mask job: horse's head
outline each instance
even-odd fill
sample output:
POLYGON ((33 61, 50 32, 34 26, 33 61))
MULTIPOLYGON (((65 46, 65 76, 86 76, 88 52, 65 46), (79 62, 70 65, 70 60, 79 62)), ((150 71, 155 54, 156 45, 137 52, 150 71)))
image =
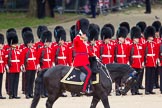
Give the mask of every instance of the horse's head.
POLYGON ((135 82, 136 80, 136 76, 137 72, 135 71, 134 71, 122 79, 122 86, 120 90, 120 91, 122 95, 126 95, 126 94, 130 89, 135 82))

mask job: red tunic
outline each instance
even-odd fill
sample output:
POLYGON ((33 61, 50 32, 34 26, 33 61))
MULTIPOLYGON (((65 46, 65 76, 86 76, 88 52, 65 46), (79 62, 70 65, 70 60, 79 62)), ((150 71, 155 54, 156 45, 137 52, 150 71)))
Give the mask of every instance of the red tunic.
POLYGON ((89 58, 88 52, 89 54, 87 43, 82 39, 81 38, 78 34, 74 39, 73 41, 74 47, 74 49, 76 53, 74 60, 74 64, 73 65, 77 67, 80 66, 85 66, 90 64, 89 61, 88 56, 89 58))
POLYGON ((10 48, 7 52, 6 50, 5 59, 6 59, 5 62, 7 63, 4 63, 9 65, 9 72, 12 73, 19 73, 20 71, 20 67, 22 64, 20 53, 20 50, 16 48, 10 48))
POLYGON ((143 67, 142 64, 144 61, 144 52, 143 45, 139 43, 140 44, 132 44, 130 50, 130 55, 131 53, 130 57, 131 55, 130 60, 130 65, 134 68, 140 68, 141 69, 143 67))
POLYGON ((5 51, 2 49, 0 49, 0 73, 4 73, 5 60, 5 51))
POLYGON ((88 50, 92 52, 93 54, 99 58, 100 56, 100 51, 99 53, 100 47, 99 48, 100 44, 97 44, 93 45, 89 44, 88 46, 88 50))
POLYGON ((62 46, 58 45, 56 47, 55 54, 56 58, 55 59, 55 64, 57 60, 57 65, 61 64, 64 65, 70 65, 68 62, 68 57, 69 49, 68 51, 69 48, 65 45, 60 45, 62 46))
POLYGON ((38 53, 36 54, 38 54, 37 59, 37 64, 40 64, 41 69, 50 68, 52 67, 52 63, 54 62, 54 54, 52 48, 48 47, 47 48, 43 47, 42 47, 38 49, 38 53))
POLYGON ((39 42, 36 42, 35 45, 37 52, 38 50, 38 49, 44 46, 44 42, 43 44, 40 40, 39 42))
POLYGON ((116 61, 117 63, 128 64, 130 52, 130 45, 128 44, 124 44, 126 43, 121 44, 117 43, 115 48, 115 52, 116 56, 115 54, 116 58, 116 61))
POLYGON ((31 47, 33 48, 28 48, 26 47, 22 49, 21 58, 22 62, 24 65, 26 70, 36 70, 37 62, 36 64, 37 60, 36 62, 37 56, 36 48, 31 47))
POLYGON ((158 61, 156 61, 159 55, 158 56, 159 52, 159 48, 158 45, 154 42, 146 42, 144 49, 145 49, 145 59, 146 57, 145 62, 145 66, 148 67, 156 67, 156 62, 158 61))
POLYGON ((101 58, 103 64, 107 64, 114 63, 114 53, 115 47, 114 43, 111 42, 107 44, 103 43, 100 48, 100 51, 101 55, 100 54, 101 58))

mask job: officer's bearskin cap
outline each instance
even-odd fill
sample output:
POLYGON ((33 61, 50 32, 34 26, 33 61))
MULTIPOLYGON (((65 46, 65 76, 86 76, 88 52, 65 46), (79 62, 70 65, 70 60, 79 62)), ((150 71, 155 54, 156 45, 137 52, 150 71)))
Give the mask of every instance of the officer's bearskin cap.
POLYGON ((18 37, 16 33, 14 32, 9 32, 7 35, 7 41, 9 46, 10 46, 14 44, 18 44, 18 37))
POLYGON ((31 31, 27 31, 25 32, 24 32, 23 36, 24 40, 24 44, 27 45, 29 43, 34 43, 34 37, 32 32, 31 31))
POLYGON ((122 22, 121 24, 120 22, 120 27, 125 27, 127 30, 128 31, 127 35, 130 31, 130 26, 128 22, 122 22))
POLYGON ((124 37, 122 38, 126 38, 128 33, 128 29, 127 28, 122 26, 123 27, 119 27, 116 34, 117 38, 124 37))
POLYGON ((148 37, 153 37, 154 39, 155 35, 155 28, 153 26, 149 26, 145 29, 144 34, 144 36, 147 41, 148 37))
POLYGON ((86 35, 88 34, 89 22, 89 20, 85 18, 82 18, 76 22, 76 34, 78 34, 80 33, 78 32, 82 32, 79 34, 87 34, 86 35))
POLYGON ((0 33, 0 44, 4 44, 4 35, 0 33))
POLYGON ((104 27, 110 27, 112 30, 112 35, 113 37, 115 33, 115 29, 113 25, 109 23, 110 24, 105 24, 104 27))
POLYGON ((67 41, 66 40, 66 33, 65 29, 61 26, 56 26, 54 30, 54 36, 57 43, 61 40, 67 41))
POLYGON ((43 31, 47 31, 48 30, 47 26, 41 25, 39 25, 37 29, 37 35, 39 39, 41 38, 43 31))
POLYGON ((161 39, 162 37, 162 27, 160 27, 159 31, 159 35, 161 39))
POLYGON ((42 36, 40 37, 42 42, 44 43, 47 42, 52 42, 52 33, 48 30, 46 30, 42 32, 42 36))
POLYGON ((13 32, 18 33, 15 31, 17 30, 13 28, 9 28, 6 32, 6 36, 7 36, 9 32, 13 32))
POLYGON ((104 40, 108 38, 111 39, 112 37, 112 29, 109 27, 103 27, 101 30, 101 39, 104 40))
POLYGON ((143 21, 141 21, 139 22, 135 25, 141 29, 141 33, 144 33, 145 29, 147 26, 147 24, 143 21))
POLYGON ((70 36, 72 42, 73 40, 74 39, 76 35, 75 30, 75 25, 73 25, 72 27, 71 25, 70 32, 70 36))
POLYGON ((99 30, 98 25, 94 24, 90 24, 89 27, 88 33, 89 31, 88 38, 89 41, 95 40, 98 40, 99 34, 99 30))
POLYGON ((161 22, 159 21, 154 21, 152 24, 153 27, 155 27, 156 32, 159 32, 159 30, 161 26, 161 22))
POLYGON ((134 27, 131 28, 131 39, 136 38, 141 38, 141 31, 139 27, 134 26, 134 27))

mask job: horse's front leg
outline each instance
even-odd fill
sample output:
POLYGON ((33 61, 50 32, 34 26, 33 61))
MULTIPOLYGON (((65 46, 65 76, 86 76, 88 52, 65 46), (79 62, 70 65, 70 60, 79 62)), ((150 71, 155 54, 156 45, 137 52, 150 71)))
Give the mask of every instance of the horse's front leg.
POLYGON ((90 108, 96 108, 97 105, 100 100, 100 98, 96 96, 93 96, 93 97, 90 108))

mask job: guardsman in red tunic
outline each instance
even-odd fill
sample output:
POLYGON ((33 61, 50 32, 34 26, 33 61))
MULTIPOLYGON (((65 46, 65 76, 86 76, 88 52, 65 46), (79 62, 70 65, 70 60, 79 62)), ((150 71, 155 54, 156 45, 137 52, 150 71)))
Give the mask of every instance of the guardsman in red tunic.
POLYGON ((130 31, 130 26, 128 22, 122 22, 121 24, 120 22, 120 27, 125 27, 126 28, 128 33, 127 34, 127 35, 125 39, 125 44, 131 45, 132 41, 128 36, 128 35, 130 31))
POLYGON ((100 47, 100 57, 102 61, 103 64, 107 64, 114 63, 114 52, 115 46, 113 41, 111 41, 112 35, 113 37, 113 32, 111 28, 109 27, 103 27, 101 31, 101 36, 103 40, 103 43, 100 47))
POLYGON ((56 26, 56 28, 54 30, 54 35, 56 39, 57 44, 58 43, 55 47, 55 53, 54 51, 55 57, 55 64, 58 65, 62 64, 63 65, 70 65, 72 64, 68 64, 68 52, 69 54, 68 49, 68 45, 64 42, 66 42, 66 32, 62 26, 56 26))
MULTIPOLYGON (((11 28, 6 31, 6 36, 7 36, 9 32, 15 32, 16 34, 16 30, 13 28, 11 28)), ((9 49, 11 47, 7 44, 6 43, 3 47, 3 48, 5 51, 9 49)), ((18 49, 18 46, 17 47, 18 49)))
MULTIPOLYGON (((22 76, 22 91, 24 95, 25 93, 26 85, 25 82, 26 84, 25 74, 23 71, 22 76)), ((32 29, 29 27, 24 27, 21 32, 22 37, 23 41, 24 42, 25 41, 23 36, 25 32, 29 31, 32 32, 32 29)), ((26 47, 24 43, 22 43, 24 44, 21 44, 19 48, 21 53, 22 53, 22 50, 26 47)))
MULTIPOLYGON (((41 69, 47 69, 52 67, 54 63, 54 54, 52 48, 51 49, 50 44, 52 41, 52 34, 51 32, 47 30, 48 31, 43 31, 41 38, 41 42, 43 42, 44 46, 40 47, 38 50, 37 55, 38 53, 37 58, 37 65, 38 63, 37 68, 40 72, 41 69)), ((42 89, 41 94, 41 96, 42 98, 47 97, 47 93, 46 90, 42 84, 41 91, 42 89)))
POLYGON ((22 65, 21 61, 20 50, 16 48, 18 43, 18 37, 16 33, 14 32, 10 32, 9 34, 8 32, 7 38, 8 46, 9 44, 10 48, 6 53, 5 55, 6 63, 5 62, 7 71, 9 73, 8 75, 9 93, 9 99, 13 99, 14 98, 18 99, 21 98, 17 96, 18 88, 19 79, 19 75, 21 70, 20 71, 20 66, 22 65))
POLYGON ((23 48, 21 54, 21 60, 23 64, 23 68, 25 75, 25 94, 27 99, 32 98, 33 96, 33 88, 35 77, 36 71, 37 67, 36 69, 37 63, 36 64, 37 53, 36 49, 33 45, 34 41, 34 37, 32 32, 31 31, 27 31, 23 33, 24 43, 25 46, 27 46, 23 48))
POLYGON ((130 45, 125 43, 125 39, 128 33, 127 29, 124 27, 119 27, 117 32, 117 36, 118 42, 115 47, 115 59, 117 63, 128 64, 129 64, 129 60, 130 50, 130 45))
POLYGON ((0 33, 0 99, 6 99, 6 97, 3 97, 2 94, 2 86, 3 78, 3 74, 5 71, 5 50, 3 49, 4 41, 4 35, 0 33))
MULTIPOLYGON (((154 21, 152 24, 153 28, 154 26, 156 31, 155 35, 154 42, 158 44, 159 48, 160 47, 161 39, 159 35, 159 30, 161 26, 161 22, 159 21, 154 21)), ((155 73, 155 77, 154 88, 160 88, 159 83, 159 66, 157 65, 155 73)))
POLYGON ((144 60, 146 69, 145 80, 145 94, 147 95, 151 94, 155 94, 155 92, 153 92, 153 86, 155 78, 155 68, 157 65, 157 60, 159 55, 157 54, 159 54, 158 51, 159 51, 158 46, 154 41, 155 33, 155 28, 151 26, 148 26, 146 29, 144 34, 147 41, 144 48, 145 50, 144 55, 145 53, 144 60))
POLYGON ((89 86, 88 86, 90 78, 91 78, 91 74, 92 74, 91 70, 89 66, 90 62, 89 61, 88 49, 86 44, 88 44, 85 41, 87 33, 88 33, 89 23, 89 21, 87 19, 83 18, 79 20, 76 23, 76 32, 77 36, 75 37, 73 41, 74 47, 74 49, 76 53, 74 60, 74 67, 77 67, 78 68, 87 75, 84 83, 83 86, 82 92, 85 93, 90 93, 93 91, 91 91, 89 86))
POLYGON ((99 35, 99 31, 100 32, 98 28, 98 25, 94 24, 90 24, 89 27, 89 34, 88 39, 89 43, 88 47, 89 51, 90 51, 96 56, 99 58, 100 57, 99 48, 99 44, 97 44, 98 39, 99 35))
POLYGON ((49 29, 45 26, 43 25, 39 25, 41 26, 38 26, 37 30, 37 34, 38 38, 40 41, 36 42, 35 45, 35 46, 37 50, 41 47, 44 46, 44 45, 40 38, 41 38, 43 31, 45 31, 49 29))
MULTIPOLYGON (((112 37, 110 38, 113 38, 115 33, 115 27, 110 23, 106 24, 102 27, 109 27, 112 31, 112 37)), ((114 45, 115 45, 117 41, 114 39, 115 40, 112 39, 110 40, 112 44, 112 41, 114 45)))
MULTIPOLYGON (((119 27, 117 31, 117 39, 118 41, 115 47, 115 62, 118 63, 125 64, 129 64, 130 47, 130 45, 125 43, 125 39, 128 33, 128 30, 124 27, 119 27)), ((121 95, 120 90, 119 92, 119 87, 121 87, 121 79, 118 79, 118 81, 116 81, 116 94, 117 96, 121 95)))
MULTIPOLYGON (((162 41, 160 44, 159 55, 160 64, 159 62, 160 72, 159 70, 160 78, 160 91, 162 95, 162 41)), ((159 31, 159 35, 161 39, 162 37, 162 27, 160 27, 159 31)))
MULTIPOLYGON (((5 86, 7 94, 9 94, 9 90, 7 89, 9 89, 8 80, 8 72, 6 72, 6 79, 5 86)), ((7 36, 9 32, 15 32, 16 34, 16 30, 13 28, 11 28, 6 31, 6 36, 7 36)), ((3 47, 3 48, 5 51, 6 52, 9 48, 10 50, 10 46, 7 44, 6 43, 3 47)), ((18 46, 17 47, 18 49, 18 46)))
MULTIPOLYGON (((139 41, 139 43, 142 43, 140 44, 145 45, 146 41, 145 36, 144 38, 144 33, 145 29, 147 26, 145 22, 143 21, 141 21, 139 22, 135 25, 141 29, 141 37, 139 41)), ((139 75, 139 89, 144 89, 143 85, 142 84, 143 80, 144 70, 146 68, 143 68, 141 73, 139 75)))
POLYGON ((132 44, 130 48, 130 59, 129 59, 131 67, 135 69, 138 73, 136 76, 137 77, 137 81, 132 87, 131 91, 132 95, 142 95, 142 93, 139 93, 139 89, 138 91, 139 87, 138 85, 139 83, 139 75, 142 70, 142 69, 144 66, 144 57, 143 46, 140 42, 139 44, 139 41, 141 37, 141 31, 139 27, 135 27, 135 26, 131 28, 131 34, 132 44))

